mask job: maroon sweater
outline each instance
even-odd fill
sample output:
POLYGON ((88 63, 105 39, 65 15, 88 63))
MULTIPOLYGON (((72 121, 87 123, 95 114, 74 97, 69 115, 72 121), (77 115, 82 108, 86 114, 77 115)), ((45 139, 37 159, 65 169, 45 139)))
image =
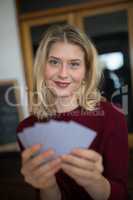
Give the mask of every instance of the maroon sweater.
MULTIPOLYGON (((103 158, 104 171, 103 174, 109 181, 111 185, 111 194, 109 200, 127 200, 127 190, 128 168, 128 132, 126 123, 124 115, 119 111, 113 107, 110 103, 106 102, 101 102, 98 107, 97 111, 87 111, 81 108, 80 106, 74 110, 69 112, 58 114, 49 118, 53 118, 59 121, 64 120, 66 121, 73 120, 79 123, 96 131, 97 135, 90 148, 101 154, 103 158)), ((56 174, 57 182, 60 188, 62 195, 62 200, 74 200, 72 199, 81 200, 90 200, 92 199, 89 195, 84 189, 84 188, 80 186, 70 177, 61 170, 56 174)), ((21 122, 17 128, 17 132, 21 132, 25 128, 33 125, 37 122, 46 122, 46 120, 39 120, 34 116, 30 116, 21 122)), ((19 143, 22 149, 23 148, 21 144, 19 143)))

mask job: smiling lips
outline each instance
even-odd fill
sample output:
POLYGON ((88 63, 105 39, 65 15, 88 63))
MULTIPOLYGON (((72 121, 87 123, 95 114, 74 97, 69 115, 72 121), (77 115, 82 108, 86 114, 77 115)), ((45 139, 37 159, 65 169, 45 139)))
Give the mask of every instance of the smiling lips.
POLYGON ((67 82, 63 82, 55 81, 55 83, 58 87, 63 88, 69 87, 67 86, 71 84, 67 82))

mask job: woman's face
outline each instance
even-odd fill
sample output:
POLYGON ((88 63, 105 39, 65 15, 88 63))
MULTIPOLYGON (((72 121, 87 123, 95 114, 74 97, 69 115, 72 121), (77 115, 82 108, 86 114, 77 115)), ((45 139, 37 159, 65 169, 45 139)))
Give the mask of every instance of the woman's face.
POLYGON ((76 91, 77 91, 81 84, 81 81, 84 79, 85 75, 85 61, 84 57, 85 57, 83 50, 77 45, 65 42, 55 42, 51 47, 46 64, 44 71, 44 77, 47 84, 47 86, 53 93, 59 97, 69 97, 75 95, 76 91))

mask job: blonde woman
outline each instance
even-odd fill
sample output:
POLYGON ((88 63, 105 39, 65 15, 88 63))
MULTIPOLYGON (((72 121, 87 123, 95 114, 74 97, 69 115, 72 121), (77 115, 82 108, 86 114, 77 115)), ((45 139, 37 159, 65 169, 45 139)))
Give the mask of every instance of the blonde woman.
POLYGON ((98 89, 100 83, 101 73, 97 65, 97 53, 95 47, 85 34, 74 27, 69 25, 64 25, 60 26, 52 26, 45 34, 41 42, 36 55, 34 67, 33 86, 32 96, 33 98, 31 104, 32 114, 20 123, 16 132, 22 131, 25 127, 29 127, 33 125, 37 122, 47 123, 47 119, 63 120, 67 121, 72 120, 96 131, 97 135, 90 148, 86 149, 77 148, 72 150, 69 154, 60 156, 56 159, 41 165, 42 161, 46 158, 48 158, 56 153, 53 149, 49 149, 45 152, 35 157, 31 156, 41 148, 41 144, 37 144, 27 149, 23 149, 21 143, 22 153, 22 167, 21 171, 27 183, 39 190, 41 200, 59 200, 63 199, 70 200, 87 200, 91 199, 98 200, 127 200, 127 182, 128 160, 128 155, 127 130, 124 115, 108 102, 102 100, 101 95, 98 89))

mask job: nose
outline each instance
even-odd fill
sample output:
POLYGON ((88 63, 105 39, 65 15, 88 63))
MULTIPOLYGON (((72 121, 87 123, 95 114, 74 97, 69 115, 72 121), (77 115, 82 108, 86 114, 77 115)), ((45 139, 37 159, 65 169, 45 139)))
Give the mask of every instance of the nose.
POLYGON ((67 66, 66 64, 62 64, 59 71, 59 74, 58 74, 60 78, 65 79, 68 77, 67 66))

